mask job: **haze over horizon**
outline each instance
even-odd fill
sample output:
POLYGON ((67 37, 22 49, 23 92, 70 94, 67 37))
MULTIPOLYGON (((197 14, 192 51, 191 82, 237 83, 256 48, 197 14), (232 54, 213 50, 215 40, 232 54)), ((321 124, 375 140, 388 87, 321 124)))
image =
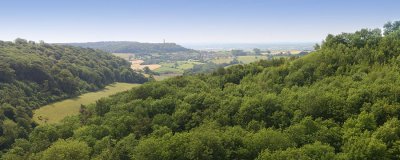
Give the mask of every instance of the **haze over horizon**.
POLYGON ((0 9, 0 16, 2 23, 0 34, 0 40, 13 40, 18 37, 36 41, 43 40, 50 43, 114 41, 162 42, 164 38, 168 42, 174 42, 179 44, 200 43, 266 43, 289 42, 320 42, 328 33, 337 34, 343 32, 353 32, 361 28, 381 28, 384 23, 399 19, 400 12, 398 8, 400 2, 393 0, 372 1, 368 0, 354 0, 348 1, 344 0, 330 1, 304 0, 285 0, 281 1, 273 0, 268 1, 256 0, 247 3, 243 0, 217 0, 191 1, 178 0, 164 1, 160 0, 138 1, 132 1, 122 0, 117 2, 101 0, 96 1, 92 0, 82 1, 75 0, 61 1, 39 0, 41 1, 12 1, 2 2, 0 9))

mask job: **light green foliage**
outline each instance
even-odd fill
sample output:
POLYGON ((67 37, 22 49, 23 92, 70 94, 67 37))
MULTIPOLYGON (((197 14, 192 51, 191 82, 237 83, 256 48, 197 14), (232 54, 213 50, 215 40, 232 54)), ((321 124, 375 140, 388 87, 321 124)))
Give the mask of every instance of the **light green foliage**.
POLYGON ((40 159, 45 160, 79 160, 89 160, 90 148, 85 143, 77 141, 71 140, 66 140, 68 141, 63 140, 59 140, 52 145, 47 149, 40 153, 39 154, 40 159))
POLYGON ((283 150, 272 152, 268 150, 263 151, 257 158, 257 160, 331 160, 335 158, 335 156, 334 149, 328 145, 322 144, 320 142, 316 142, 316 143, 304 145, 303 147, 299 148, 290 148, 286 150, 283 150))
POLYGON ((347 141, 344 144, 342 149, 345 156, 349 159, 388 159, 387 156, 387 146, 381 141, 375 138, 371 137, 371 138, 366 135, 361 135, 363 136, 357 137, 347 141))

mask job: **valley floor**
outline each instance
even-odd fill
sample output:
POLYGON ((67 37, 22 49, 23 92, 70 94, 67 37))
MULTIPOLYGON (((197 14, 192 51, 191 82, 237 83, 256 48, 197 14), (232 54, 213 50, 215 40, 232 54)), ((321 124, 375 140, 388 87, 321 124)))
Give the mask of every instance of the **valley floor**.
POLYGON ((56 123, 60 121, 64 118, 68 116, 75 115, 79 114, 79 111, 81 104, 86 105, 96 102, 99 98, 107 97, 114 94, 131 89, 131 88, 139 85, 140 84, 120 83, 114 83, 107 86, 103 89, 95 92, 86 93, 76 97, 57 102, 41 107, 34 111, 33 120, 40 124, 51 124, 56 123))

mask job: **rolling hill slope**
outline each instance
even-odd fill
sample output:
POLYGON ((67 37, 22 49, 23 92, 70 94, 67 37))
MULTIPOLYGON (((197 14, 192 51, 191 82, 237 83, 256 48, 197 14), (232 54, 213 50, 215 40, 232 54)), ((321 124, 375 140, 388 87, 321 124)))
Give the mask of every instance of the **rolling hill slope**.
POLYGON ((0 150, 4 150, 12 144, 16 138, 27 138, 29 133, 36 125, 31 119, 32 115, 32 110, 42 105, 59 100, 78 95, 85 92, 98 90, 109 84, 116 82, 143 83, 148 80, 144 76, 133 71, 130 67, 130 63, 122 59, 105 52, 69 46, 61 46, 42 43, 37 43, 20 39, 18 39, 13 42, 0 41, 0 129, 0 150))

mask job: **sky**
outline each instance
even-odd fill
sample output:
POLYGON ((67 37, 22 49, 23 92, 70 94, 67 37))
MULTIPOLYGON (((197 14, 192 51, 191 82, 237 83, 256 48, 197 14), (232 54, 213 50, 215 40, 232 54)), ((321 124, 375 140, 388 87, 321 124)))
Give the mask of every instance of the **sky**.
POLYGON ((343 32, 353 32, 362 28, 381 28, 388 21, 400 20, 400 0, 253 0, 106 0, 5 0, 0 2, 0 40, 8 41, 20 38, 36 41, 43 40, 50 43, 109 41, 163 42, 164 38, 167 42, 186 43, 271 43, 294 42, 320 42, 329 34, 337 34, 343 32))

